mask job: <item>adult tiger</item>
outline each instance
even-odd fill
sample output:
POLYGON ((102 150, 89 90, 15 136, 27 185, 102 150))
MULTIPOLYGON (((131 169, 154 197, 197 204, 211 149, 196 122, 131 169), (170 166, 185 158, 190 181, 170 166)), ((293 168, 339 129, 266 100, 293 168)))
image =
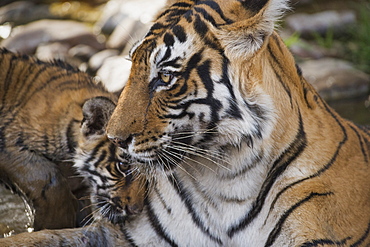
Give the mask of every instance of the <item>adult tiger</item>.
POLYGON ((34 229, 75 227, 82 222, 88 210, 79 211, 85 204, 77 208, 76 193, 79 197, 88 196, 87 185, 83 184, 81 179, 72 181, 75 187, 71 187, 71 178, 65 177, 62 171, 66 171, 75 176, 80 176, 69 165, 77 154, 80 161, 75 164, 82 174, 92 165, 100 174, 88 180, 93 186, 99 186, 99 192, 94 194, 92 198, 93 202, 105 200, 106 194, 111 195, 113 201, 108 200, 101 209, 108 215, 110 211, 119 212, 121 221, 129 214, 137 213, 143 205, 144 193, 138 190, 144 186, 139 184, 139 180, 133 182, 133 174, 126 174, 129 168, 121 156, 122 152, 111 143, 107 138, 104 130, 107 120, 115 106, 118 96, 108 92, 101 84, 96 83, 86 74, 61 61, 43 62, 29 56, 12 53, 4 49, 0 49, 0 179, 25 196, 32 204, 35 210, 34 229), (101 109, 108 105, 113 109, 109 112, 101 109), (113 186, 120 187, 114 192, 110 191, 113 186), (100 186, 99 181, 105 182, 100 186), (134 197, 130 194, 135 192, 134 197))
MULTIPOLYGON (((131 74, 107 127, 107 134, 112 141, 122 148, 142 172, 153 178, 143 213, 124 226, 99 224, 83 229, 44 232, 50 237, 43 244, 48 245, 67 243, 81 246, 96 242, 126 246, 340 246, 368 246, 370 242, 370 183, 369 178, 370 135, 369 131, 343 119, 328 106, 304 79, 292 56, 274 29, 274 23, 287 7, 287 1, 281 0, 181 0, 172 2, 158 17, 149 32, 131 51, 132 65, 131 74)), ((41 234, 23 234, 36 242, 43 239, 41 234)))

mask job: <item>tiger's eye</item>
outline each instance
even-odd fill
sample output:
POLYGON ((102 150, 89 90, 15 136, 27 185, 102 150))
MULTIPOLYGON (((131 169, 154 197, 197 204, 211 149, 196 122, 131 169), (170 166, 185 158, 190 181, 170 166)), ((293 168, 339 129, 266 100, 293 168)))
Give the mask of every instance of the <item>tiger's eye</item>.
POLYGON ((118 171, 125 177, 128 175, 126 174, 129 170, 130 165, 129 167, 128 163, 122 162, 117 162, 116 165, 118 171))
POLYGON ((172 80, 173 76, 173 75, 167 72, 163 72, 165 73, 161 73, 160 76, 161 80, 165 83, 168 83, 172 80))

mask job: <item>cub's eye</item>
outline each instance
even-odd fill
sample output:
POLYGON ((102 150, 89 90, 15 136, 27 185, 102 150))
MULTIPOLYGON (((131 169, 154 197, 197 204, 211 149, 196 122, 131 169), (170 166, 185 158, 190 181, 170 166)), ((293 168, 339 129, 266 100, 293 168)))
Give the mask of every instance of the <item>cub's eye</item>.
POLYGON ((170 83, 173 78, 173 74, 172 74, 168 72, 160 72, 159 75, 160 79, 165 83, 167 84, 170 83))
POLYGON ((124 162, 117 162, 116 165, 117 170, 125 177, 126 177, 128 172, 129 172, 130 167, 128 163, 124 162))

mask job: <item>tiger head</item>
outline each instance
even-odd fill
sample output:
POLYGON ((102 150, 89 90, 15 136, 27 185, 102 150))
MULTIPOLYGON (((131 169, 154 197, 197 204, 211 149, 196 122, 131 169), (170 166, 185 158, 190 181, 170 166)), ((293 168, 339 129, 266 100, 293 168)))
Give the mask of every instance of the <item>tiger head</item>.
MULTIPOLYGON (((171 1, 171 5, 159 15, 147 35, 130 50, 132 66, 128 82, 119 99, 118 104, 107 126, 107 134, 111 141, 127 153, 131 160, 139 164, 148 175, 157 170, 166 171, 171 170, 179 164, 191 166, 203 165, 228 167, 226 160, 233 152, 244 152, 244 156, 255 160, 261 155, 257 149, 272 136, 277 112, 274 106, 275 96, 280 94, 270 87, 265 74, 272 71, 262 72, 262 67, 268 63, 265 53, 268 44, 274 33, 274 22, 287 7, 285 1, 229 0, 213 0, 209 1, 189 0, 171 1)), ((285 104, 283 99, 279 104, 285 104)))
POLYGON ((114 223, 124 222, 128 217, 140 213, 143 208, 146 188, 146 182, 145 178, 129 165, 126 158, 120 150, 107 139, 105 132, 105 127, 108 119, 113 111, 115 104, 107 98, 103 97, 96 97, 85 102, 83 106, 83 115, 75 158, 75 166, 79 172, 90 185, 91 201, 92 205, 99 210, 94 210, 94 219, 98 219, 104 217, 114 223))

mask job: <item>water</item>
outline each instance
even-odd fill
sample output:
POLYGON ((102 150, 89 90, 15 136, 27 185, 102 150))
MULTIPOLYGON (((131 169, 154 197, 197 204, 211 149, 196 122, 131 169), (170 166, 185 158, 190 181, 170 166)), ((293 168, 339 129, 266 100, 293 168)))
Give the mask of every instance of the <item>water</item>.
POLYGON ((370 125, 370 95, 366 96, 360 97, 354 99, 350 99, 334 101, 330 102, 329 100, 328 104, 334 108, 341 116, 350 120, 351 120, 357 124, 364 125, 370 125))

